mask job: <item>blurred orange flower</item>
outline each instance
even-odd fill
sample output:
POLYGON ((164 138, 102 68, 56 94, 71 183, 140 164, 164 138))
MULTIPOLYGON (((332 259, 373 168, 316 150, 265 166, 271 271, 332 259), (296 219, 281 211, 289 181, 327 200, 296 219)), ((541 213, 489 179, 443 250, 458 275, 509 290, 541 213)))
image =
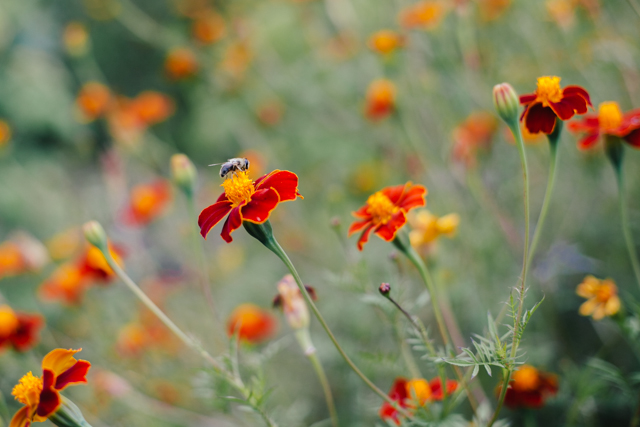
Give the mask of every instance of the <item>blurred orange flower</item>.
POLYGON ((391 53, 397 49, 404 46, 405 42, 405 37, 395 31, 384 29, 386 30, 381 30, 375 33, 369 38, 368 45, 370 49, 378 53, 386 55, 391 53))
POLYGON ((7 122, 3 120, 0 120, 0 148, 2 147, 11 141, 12 133, 11 129, 7 122))
POLYGON ((50 260, 46 249, 42 243, 30 235, 24 232, 16 232, 8 240, 0 244, 0 278, 38 271, 47 264, 50 260))
POLYGON ((143 226, 148 224, 162 214, 166 209, 172 198, 171 185, 169 181, 163 179, 159 179, 152 182, 135 186, 131 191, 128 205, 124 213, 123 220, 126 224, 131 225, 143 226))
POLYGON ((398 231, 407 221, 406 215, 410 210, 426 205, 425 198, 428 189, 421 185, 414 185, 410 182, 403 185, 388 187, 371 195, 364 206, 351 214, 358 219, 350 227, 348 232, 349 236, 359 231, 363 230, 357 244, 359 251, 366 244, 372 231, 383 239, 389 242, 393 241, 398 231))
POLYGON ((412 229, 409 234, 411 245, 420 252, 428 250, 437 239, 441 236, 453 237, 457 230, 460 221, 459 214, 453 213, 440 217, 436 216, 426 209, 421 210, 408 213, 408 220, 412 229))
POLYGON ((154 91, 145 91, 136 96, 131 103, 131 107, 141 122, 148 126, 150 126, 164 121, 174 113, 174 101, 167 95, 154 91))
MULTIPOLYGON (((556 394, 558 389, 558 384, 556 375, 540 371, 531 365, 522 365, 514 372, 505 396, 504 402, 508 407, 513 408, 523 407, 526 408, 539 408, 543 406, 545 399, 556 394)), ((503 387, 498 386, 495 392, 499 395, 503 387)))
POLYGON ((192 34, 195 40, 205 45, 214 43, 224 37, 226 33, 226 27, 225 22, 221 15, 214 11, 208 10, 209 11, 199 12, 192 25, 192 34))
POLYGON ((68 54, 74 56, 80 56, 86 53, 88 49, 89 37, 86 26, 79 22, 71 22, 64 28, 63 39, 63 43, 68 54))
POLYGON ((478 151, 489 150, 492 140, 498 128, 498 122, 494 115, 484 111, 478 111, 469 115, 464 122, 454 129, 452 137, 454 142, 453 149, 453 159, 470 167, 475 166, 478 151))
POLYGON ((282 119, 284 112, 284 106, 278 101, 274 100, 272 101, 264 102, 258 106, 256 114, 261 123, 267 126, 274 126, 278 124, 282 119))
POLYGON ((608 279, 600 280, 593 276, 589 275, 584 278, 582 283, 575 289, 578 296, 588 299, 580 306, 579 313, 584 316, 592 316, 594 320, 600 320, 606 316, 612 316, 618 313, 621 307, 621 302, 618 293, 618 289, 615 283, 612 279, 608 279))
POLYGON ((401 26, 406 29, 418 29, 431 30, 437 28, 450 8, 442 1, 424 0, 406 7, 400 12, 398 20, 401 26))
POLYGON ((371 121, 379 121, 389 116, 395 110, 396 96, 396 87, 390 80, 384 79, 380 79, 372 81, 367 90, 366 97, 365 114, 371 121))
POLYGON ((266 340, 273 336, 277 327, 277 320, 271 313, 253 304, 245 303, 235 308, 227 320, 227 332, 230 337, 237 333, 240 340, 251 343, 258 343, 266 340))
POLYGON ((0 305, 0 349, 6 346, 11 346, 17 351, 23 352, 29 350, 38 341, 38 332, 44 324, 44 318, 40 315, 36 315, 19 312, 16 312, 7 305, 0 305))
MULTIPOLYGON (((435 378, 430 381, 420 378, 408 380, 400 377, 395 379, 388 396, 397 403, 401 408, 408 409, 410 412, 416 408, 416 404, 422 407, 431 401, 439 401, 443 399, 442 383, 440 378, 435 378)), ((379 415, 385 422, 392 422, 397 425, 401 425, 400 414, 389 402, 384 402, 379 411, 379 415)), ((446 380, 447 396, 454 392, 458 386, 458 382, 454 380, 446 380)))
POLYGON ((108 110, 112 101, 112 94, 108 87, 99 82, 88 82, 81 89, 76 100, 76 104, 82 116, 82 119, 89 122, 104 115, 108 110))
POLYGON ((597 115, 586 115, 579 120, 569 123, 569 129, 573 132, 584 132, 585 136, 578 142, 578 148, 583 149, 593 148, 602 136, 611 135, 621 138, 634 148, 640 148, 640 109, 636 109, 623 114, 620 109, 619 105, 614 101, 600 103, 597 115))
POLYGON ((197 58, 194 52, 187 48, 178 48, 170 51, 165 60, 164 67, 167 74, 172 80, 179 80, 189 78, 197 73, 199 66, 197 58))
POLYGON ((486 21, 492 21, 497 19, 508 9, 511 4, 511 0, 478 0, 478 4, 480 16, 481 20, 486 21))
POLYGON ((244 74, 250 63, 253 55, 249 45, 246 41, 236 41, 229 45, 226 49, 219 66, 220 70, 224 72, 234 80, 241 80, 244 76, 244 74))

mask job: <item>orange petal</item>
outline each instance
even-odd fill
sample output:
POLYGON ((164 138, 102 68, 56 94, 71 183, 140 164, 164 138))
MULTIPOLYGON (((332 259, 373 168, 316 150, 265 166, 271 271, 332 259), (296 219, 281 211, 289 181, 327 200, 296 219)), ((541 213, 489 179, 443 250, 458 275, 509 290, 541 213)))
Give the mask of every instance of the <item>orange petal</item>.
POLYGON ((30 427, 29 407, 25 406, 15 413, 8 427, 30 427))
POLYGON ((56 377, 76 364, 77 360, 73 356, 83 349, 74 350, 70 349, 55 349, 50 352, 43 358, 42 365, 43 370, 49 370, 53 372, 56 377))

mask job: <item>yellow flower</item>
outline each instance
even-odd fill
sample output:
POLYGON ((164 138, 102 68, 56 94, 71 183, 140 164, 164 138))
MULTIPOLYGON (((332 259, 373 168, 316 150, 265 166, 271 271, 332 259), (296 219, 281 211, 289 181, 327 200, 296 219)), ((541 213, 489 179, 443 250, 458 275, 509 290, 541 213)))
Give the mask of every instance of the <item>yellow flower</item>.
POLYGON ((621 307, 621 302, 618 296, 618 290, 615 282, 611 279, 600 280, 593 276, 589 275, 583 281, 576 289, 576 294, 588 300, 580 306, 579 313, 584 316, 592 316, 594 320, 600 320, 606 316, 612 316, 618 313, 621 307))
POLYGON ((441 236, 453 237, 455 234, 460 221, 459 215, 454 213, 439 217, 424 209, 409 215, 409 222, 412 228, 409 236, 411 243, 414 248, 419 249, 427 247, 441 236))

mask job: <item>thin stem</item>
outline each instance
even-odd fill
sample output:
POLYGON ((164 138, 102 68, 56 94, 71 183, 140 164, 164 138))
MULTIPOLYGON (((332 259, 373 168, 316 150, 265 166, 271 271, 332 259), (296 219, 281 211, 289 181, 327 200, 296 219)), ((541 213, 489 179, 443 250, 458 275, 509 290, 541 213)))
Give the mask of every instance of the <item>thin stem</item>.
POLYGON ((629 220, 625 202, 625 191, 623 174, 621 168, 616 170, 617 179, 619 191, 619 207, 621 218, 622 229, 630 259, 638 285, 640 286, 640 265, 638 261, 638 256, 633 239, 629 224, 629 220))
POLYGON ((328 409, 330 414, 332 425, 334 427, 339 427, 339 422, 330 386, 328 380, 321 364, 319 360, 315 351, 307 355, 314 369, 323 389, 324 394, 328 409))
POLYGON ((557 144, 550 144, 550 156, 549 175, 547 185, 543 202, 529 250, 528 260, 528 264, 531 265, 532 260, 536 253, 537 245, 543 230, 545 221, 550 203, 551 197, 554 189, 557 169, 557 144))
POLYGON ((504 403, 505 398, 510 379, 511 374, 510 370, 505 369, 503 372, 504 378, 501 391, 496 409, 491 419, 487 425, 487 427, 491 427, 496 421, 504 403))
POLYGON ((393 406, 399 413, 408 418, 413 418, 409 412, 402 408, 393 400, 381 390, 370 380, 365 376, 344 351, 340 345, 321 314, 308 293, 296 269, 286 253, 274 237, 271 240, 271 246, 266 246, 279 257, 287 267, 293 276, 299 288, 307 303, 311 308, 316 317, 334 345, 345 361, 351 368, 365 383, 370 388, 384 400, 393 406))

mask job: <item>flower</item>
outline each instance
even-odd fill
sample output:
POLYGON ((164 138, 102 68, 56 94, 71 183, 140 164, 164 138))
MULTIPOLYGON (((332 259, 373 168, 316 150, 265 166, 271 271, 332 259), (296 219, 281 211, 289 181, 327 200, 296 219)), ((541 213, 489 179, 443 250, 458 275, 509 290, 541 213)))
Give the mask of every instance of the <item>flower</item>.
MULTIPOLYGON (((508 407, 513 408, 523 407, 530 408, 539 408, 544 404, 544 400, 548 397, 556 394, 558 389, 557 379, 556 375, 540 371, 531 365, 521 365, 513 374, 506 392, 504 402, 508 407)), ((497 393, 499 395, 501 391, 501 386, 498 386, 497 393)))
POLYGON ((405 8, 400 12, 398 20, 403 28, 410 29, 418 29, 431 30, 436 28, 445 16, 448 9, 443 2, 439 1, 424 0, 405 8))
POLYGON ((25 406, 16 413, 10 423, 10 427, 28 427, 34 422, 42 422, 54 414, 63 404, 61 395, 58 393, 70 385, 75 385, 87 382, 86 376, 91 366, 88 361, 76 360, 73 356, 82 349, 75 350, 55 349, 47 354, 43 359, 42 364, 43 376, 38 378, 29 372, 20 379, 18 384, 13 388, 12 395, 25 406))
POLYGON ((171 186, 169 182, 163 179, 159 179, 148 183, 135 186, 131 191, 129 201, 123 217, 124 222, 130 225, 135 225, 142 226, 147 225, 163 213, 171 199, 171 186))
POLYGON ((266 126, 271 127, 275 126, 282 121, 285 109, 284 105, 278 100, 263 101, 257 108, 256 115, 259 120, 262 124, 266 126))
POLYGON ((0 305, 0 348, 7 346, 11 346, 17 351, 23 352, 31 348, 38 340, 38 332, 44 324, 44 318, 40 315, 34 315, 15 311, 7 305, 0 305))
POLYGON ((569 123, 568 128, 573 132, 585 132, 584 136, 578 143, 579 149, 586 149, 594 147, 602 135, 609 135, 621 138, 635 148, 640 148, 640 109, 636 109, 623 114, 620 109, 619 105, 614 101, 600 103, 597 115, 586 115, 580 120, 569 123))
POLYGON ((412 229, 409 234, 411 245, 417 249, 426 249, 441 236, 453 237, 455 235, 460 219, 458 214, 453 213, 440 217, 438 217, 426 209, 422 209, 418 212, 411 212, 408 216, 409 223, 412 229))
POLYGON ((49 263, 50 259, 48 255, 47 250, 43 244, 32 236, 25 232, 20 231, 15 233, 6 241, 0 244, 0 278, 38 271, 43 267, 49 263))
POLYGON ((415 208, 425 206, 425 197, 428 189, 421 185, 414 185, 410 182, 403 185, 388 187, 369 196, 365 205, 351 214, 359 219, 351 225, 348 232, 349 236, 359 231, 363 230, 357 245, 359 250, 362 250, 372 231, 386 241, 393 241, 397 232, 407 221, 406 213, 415 208))
POLYGON ((468 167, 475 166, 477 152, 489 149, 498 126, 495 116, 485 111, 477 111, 472 113, 459 125, 454 130, 452 135, 453 141, 453 159, 464 164, 468 167))
POLYGON ((370 49, 380 54, 387 55, 404 45, 405 41, 405 37, 398 33, 392 30, 384 29, 386 30, 381 30, 375 33, 369 38, 368 45, 370 49))
POLYGON ((366 117, 373 121, 379 121, 389 116, 395 108, 396 98, 396 87, 390 80, 384 79, 373 80, 369 86, 366 94, 365 113, 366 117))
POLYGON ((192 35, 196 40, 205 45, 214 43, 224 37, 226 33, 226 29, 225 22, 221 15, 211 10, 199 13, 193 23, 192 28, 192 35))
POLYGON ((89 38, 86 26, 79 22, 70 22, 65 28, 63 34, 63 42, 65 49, 69 55, 76 56, 84 55, 88 51, 89 38))
POLYGON ((520 118, 525 124, 530 133, 534 134, 542 132, 548 135, 552 133, 555 127, 556 118, 560 120, 568 120, 576 114, 586 114, 588 106, 592 106, 588 92, 580 86, 567 86, 563 90, 560 86, 560 77, 552 76, 546 76, 537 78, 537 88, 534 93, 520 96, 520 102, 525 108, 520 118))
POLYGON ((271 212, 279 203, 294 200, 298 197, 303 198, 298 192, 298 176, 292 172, 276 170, 259 178, 254 182, 248 177, 247 171, 241 171, 227 178, 221 185, 225 190, 214 204, 204 209, 200 214, 198 221, 201 231, 201 235, 205 238, 211 229, 229 213, 228 217, 223 226, 221 237, 229 244, 232 240, 231 233, 242 225, 243 221, 259 224, 266 222, 269 218, 271 212))
MULTIPOLYGON (((432 401, 439 401, 443 399, 442 382, 439 377, 434 378, 430 381, 420 378, 408 380, 400 377, 395 380, 388 395, 393 400, 402 408, 411 410, 418 406, 423 406, 432 401)), ((384 402, 379 411, 380 417, 385 421, 391 421, 400 426, 399 412, 389 402, 384 402)), ((454 392, 458 386, 458 382, 454 380, 446 380, 447 396, 454 392)))
POLYGON ((264 341, 272 336, 275 332, 277 325, 276 319, 267 311, 253 304, 245 303, 235 308, 229 317, 227 323, 227 332, 230 337, 237 333, 240 340, 251 343, 258 343, 264 341))
POLYGON ((81 89, 76 100, 76 104, 84 121, 90 122, 105 114, 109 109, 112 99, 112 94, 108 87, 98 82, 88 82, 81 89))
POLYGON ((170 51, 165 59, 164 68, 168 76, 173 80, 179 80, 189 78, 197 73, 199 65, 196 56, 189 48, 178 48, 170 51))
MULTIPOLYGON (((288 274, 277 284, 278 294, 273 301, 273 306, 281 308, 285 316, 287 321, 292 329, 298 329, 307 328, 309 324, 309 312, 305 300, 292 275, 288 274)), ((315 290, 309 286, 304 286, 314 301, 316 298, 315 290)))
POLYGON ((580 306, 579 313, 583 316, 592 316, 594 320, 600 320, 606 316, 612 316, 620 312, 621 304, 616 283, 611 279, 600 280, 593 276, 589 275, 584 278, 582 283, 576 288, 576 294, 588 300, 580 306))
POLYGON ((252 59, 253 55, 251 48, 248 42, 241 40, 232 43, 226 47, 223 57, 219 64, 219 68, 225 76, 229 79, 231 83, 238 83, 242 80, 247 69, 252 59))
POLYGON ((478 6, 481 20, 486 22, 495 20, 502 16, 511 3, 511 0, 478 0, 478 6))
MULTIPOLYGON (((407 390, 408 382, 405 378, 396 378, 388 394, 388 396, 402 408, 407 408, 408 406, 407 401, 409 397, 409 394, 407 390)), ((395 408, 389 403, 385 401, 380 408, 379 413, 380 418, 385 421, 391 421, 400 426, 400 415, 396 408, 395 408)))
POLYGON ((2 120, 0 120, 0 148, 3 146, 7 145, 11 140, 12 134, 11 128, 6 121, 2 120))
POLYGON ((173 114, 175 108, 174 103, 170 97, 164 94, 154 91, 144 91, 136 96, 131 102, 130 107, 141 123, 147 126, 150 126, 164 121, 173 114))

